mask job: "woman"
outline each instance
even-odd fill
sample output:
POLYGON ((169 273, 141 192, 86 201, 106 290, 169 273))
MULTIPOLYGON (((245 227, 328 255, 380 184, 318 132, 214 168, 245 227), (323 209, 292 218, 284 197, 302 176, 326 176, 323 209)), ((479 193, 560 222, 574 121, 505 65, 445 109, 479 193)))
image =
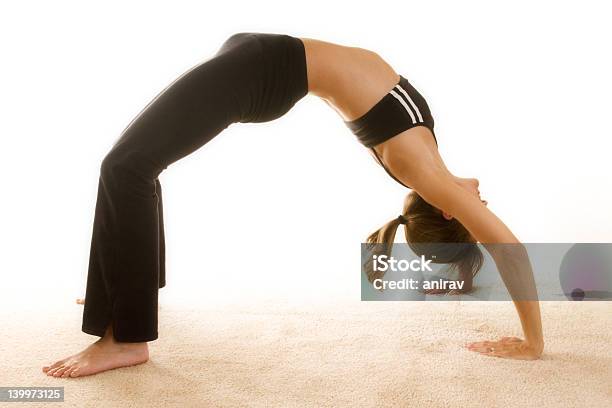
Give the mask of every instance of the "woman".
MULTIPOLYGON (((369 238, 370 242, 386 242, 400 223, 406 224, 407 238, 427 237, 428 224, 443 232, 428 237, 444 242, 519 242, 505 225, 480 200, 477 180, 454 177, 446 168, 437 151, 433 119, 424 99, 405 78, 397 74, 377 53, 356 47, 349 47, 313 39, 266 33, 238 33, 228 38, 214 56, 183 74, 165 89, 129 124, 101 164, 90 257, 82 331, 102 338, 81 352, 44 367, 42 372, 57 377, 74 377, 88 375, 114 368, 142 363, 148 360, 147 342, 157 339, 157 311, 158 289, 165 286, 165 271, 162 191, 158 176, 170 164, 200 148, 232 123, 263 122, 278 119, 307 94, 317 95, 338 112, 346 124, 394 179, 412 189, 402 216, 390 222, 369 238), (411 224, 410 220, 420 218, 428 222, 411 224)), ((471 349, 479 352, 516 358, 538 358, 543 348, 538 302, 516 303, 527 339, 505 338, 496 342, 471 343, 471 349)))

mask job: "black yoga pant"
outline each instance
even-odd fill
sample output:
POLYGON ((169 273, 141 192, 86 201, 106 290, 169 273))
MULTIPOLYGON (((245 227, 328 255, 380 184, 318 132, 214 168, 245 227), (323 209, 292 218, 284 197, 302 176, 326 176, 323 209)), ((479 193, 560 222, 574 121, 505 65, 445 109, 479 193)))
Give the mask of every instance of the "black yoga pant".
POLYGON ((214 56, 186 72, 155 97, 128 126, 101 163, 90 253, 82 331, 102 337, 111 321, 115 340, 123 342, 143 342, 158 339, 158 290, 166 283, 162 193, 158 175, 172 163, 200 148, 232 123, 265 122, 279 118, 308 93, 306 58, 302 41, 295 36, 266 33, 238 33, 228 38, 214 56))

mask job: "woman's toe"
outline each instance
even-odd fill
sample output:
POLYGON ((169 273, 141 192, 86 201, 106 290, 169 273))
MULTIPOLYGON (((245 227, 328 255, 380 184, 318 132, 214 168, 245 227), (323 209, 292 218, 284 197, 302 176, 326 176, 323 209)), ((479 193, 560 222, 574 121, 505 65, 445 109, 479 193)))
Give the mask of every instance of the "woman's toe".
POLYGON ((61 376, 62 378, 66 378, 70 376, 70 374, 75 368, 75 366, 74 365, 70 365, 62 374, 61 376))
POLYGON ((54 369, 58 367, 66 361, 66 359, 64 359, 62 360, 56 361, 56 362, 50 365, 44 366, 43 369, 44 372, 48 372, 49 370, 54 369))
POLYGON ((57 369, 52 369, 48 371, 47 371, 46 375, 49 376, 53 376, 53 375, 56 370, 57 369))
POLYGON ((67 367, 65 365, 61 365, 54 373, 53 376, 56 377, 60 377, 63 373, 67 367))

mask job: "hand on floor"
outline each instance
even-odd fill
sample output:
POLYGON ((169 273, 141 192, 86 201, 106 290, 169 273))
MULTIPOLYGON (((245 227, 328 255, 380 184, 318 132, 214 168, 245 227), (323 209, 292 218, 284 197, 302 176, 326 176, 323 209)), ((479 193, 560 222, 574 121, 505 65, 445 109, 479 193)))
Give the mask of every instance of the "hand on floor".
POLYGON ((541 354, 541 350, 537 350, 531 346, 525 341, 516 337, 502 337, 502 339, 498 341, 486 341, 469 343, 466 347, 468 350, 489 356, 514 359, 533 360, 540 358, 541 354))

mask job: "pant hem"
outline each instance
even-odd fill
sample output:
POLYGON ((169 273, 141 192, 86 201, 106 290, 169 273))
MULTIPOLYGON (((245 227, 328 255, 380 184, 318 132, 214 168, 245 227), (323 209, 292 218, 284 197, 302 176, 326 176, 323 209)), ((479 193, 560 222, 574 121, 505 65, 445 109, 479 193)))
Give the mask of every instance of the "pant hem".
MULTIPOLYGON (((158 339, 159 337, 158 333, 151 334, 143 336, 131 337, 117 337, 113 331, 113 337, 117 342, 130 343, 150 342, 158 339)), ((100 337, 104 337, 106 332, 106 328, 102 329, 93 328, 86 326, 82 326, 82 332, 92 335, 100 337)))
POLYGON ((81 329, 84 333, 97 336, 102 337, 105 335, 105 329, 100 330, 98 329, 85 326, 82 326, 82 329, 81 329))

